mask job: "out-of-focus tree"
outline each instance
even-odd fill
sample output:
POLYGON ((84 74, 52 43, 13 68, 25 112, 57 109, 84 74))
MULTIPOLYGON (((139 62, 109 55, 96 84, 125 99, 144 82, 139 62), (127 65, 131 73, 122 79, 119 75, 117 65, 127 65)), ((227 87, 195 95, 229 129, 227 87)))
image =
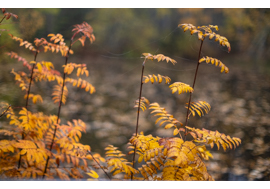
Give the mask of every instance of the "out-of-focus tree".
MULTIPOLYGON (((25 9, 20 16, 19 29, 22 38, 26 40, 30 39, 33 35, 34 36, 38 29, 40 29, 44 24, 44 18, 41 12, 36 10, 37 9, 25 9)), ((21 12, 20 10, 19 13, 21 12)))
POLYGON ((155 9, 94 9, 86 15, 86 20, 89 20, 95 29, 98 37, 96 43, 100 44, 104 49, 116 54, 121 54, 134 49, 140 47, 139 51, 136 53, 140 56, 142 49, 149 50, 150 43, 160 37, 158 34, 159 33, 156 29, 156 23, 153 14, 155 15, 155 9))
POLYGON ((227 33, 229 34, 228 38, 237 42, 238 49, 241 51, 247 51, 250 53, 258 55, 257 51, 261 51, 262 46, 265 46, 266 39, 269 33, 270 25, 269 19, 270 17, 270 11, 266 9, 223 9, 223 13, 224 15, 227 33))
POLYGON ((242 52, 245 57, 251 58, 254 66, 254 68, 258 68, 258 64, 265 64, 266 60, 270 58, 269 52, 270 52, 269 44, 270 40, 270 21, 269 23, 270 15, 270 9, 258 9, 252 8, 254 9, 223 9, 223 13, 226 20, 225 25, 226 23, 226 33, 228 33, 228 37, 235 45, 241 54, 242 52))
MULTIPOLYGON (((269 9, 227 9, 223 8, 215 9, 197 9, 193 8, 189 9, 152 9, 148 8, 144 9, 136 9, 132 8, 126 9, 105 8, 93 9, 74 9, 70 8, 58 9, 15 9, 11 10, 19 15, 18 21, 10 23, 8 27, 12 27, 13 34, 30 41, 33 40, 31 36, 43 37, 50 33, 62 33, 68 40, 70 27, 79 22, 86 21, 95 28, 94 32, 97 36, 97 41, 93 44, 99 47, 90 52, 99 55, 108 52, 112 55, 123 55, 133 57, 138 57, 143 52, 157 53, 162 52, 171 56, 178 56, 192 58, 197 48, 196 37, 189 35, 182 35, 182 31, 177 28, 178 24, 183 23, 190 23, 196 25, 202 25, 209 24, 218 25, 222 31, 221 35, 225 32, 232 45, 232 53, 239 57, 242 56, 254 62, 263 62, 262 59, 266 60, 270 58, 270 51, 269 46, 270 40, 269 33, 270 27, 269 25, 270 13, 269 9), (189 43, 189 46, 184 45, 189 43)), ((207 47, 215 42, 210 41, 204 44, 204 52, 213 56, 223 56, 223 49, 217 45, 216 47, 222 49, 219 51, 214 51, 207 47)), ((80 52, 86 54, 89 52, 80 52)))

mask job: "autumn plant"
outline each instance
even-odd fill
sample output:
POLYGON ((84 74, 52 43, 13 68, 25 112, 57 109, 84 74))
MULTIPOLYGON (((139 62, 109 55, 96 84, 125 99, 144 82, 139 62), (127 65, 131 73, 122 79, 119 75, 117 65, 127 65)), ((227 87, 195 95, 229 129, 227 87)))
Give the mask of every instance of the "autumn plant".
MULTIPOLYGON (((134 133, 129 140, 128 146, 129 152, 125 154, 112 145, 108 145, 105 149, 105 158, 91 151, 91 146, 80 143, 82 132, 86 132, 86 124, 81 120, 73 119, 65 123, 61 122, 61 110, 66 102, 68 95, 68 85, 83 89, 90 94, 95 93, 95 87, 80 76, 90 76, 86 64, 80 64, 69 62, 69 56, 75 53, 71 48, 78 41, 84 46, 86 39, 90 39, 90 44, 95 41, 92 27, 87 23, 74 25, 72 30, 73 34, 68 43, 61 34, 50 34, 45 38, 37 38, 31 43, 11 34, 10 37, 33 54, 33 59, 29 61, 15 52, 6 53, 9 57, 21 62, 26 71, 11 70, 16 82, 24 93, 25 104, 18 112, 14 112, 13 105, 1 101, 1 120, 5 115, 9 122, 8 129, 1 129, 0 134, 6 137, 0 140, 0 178, 5 179, 45 179, 49 180, 58 179, 62 180, 79 179, 85 179, 94 180, 99 179, 99 175, 103 174, 107 180, 214 180, 207 170, 205 162, 213 157, 207 147, 213 148, 215 144, 219 150, 221 146, 224 150, 236 148, 241 142, 240 138, 231 137, 222 133, 205 129, 200 129, 188 122, 191 116, 200 116, 210 113, 211 105, 203 100, 195 102, 192 101, 199 66, 203 63, 210 63, 221 68, 221 72, 229 73, 229 69, 218 59, 201 55, 203 43, 207 38, 213 39, 230 51, 230 44, 226 38, 216 33, 218 26, 209 25, 196 27, 191 24, 179 24, 180 28, 193 34, 197 34, 201 43, 199 51, 197 65, 192 85, 179 82, 172 82, 169 77, 158 74, 144 75, 144 69, 148 61, 166 62, 175 65, 176 61, 162 54, 153 55, 149 53, 142 53, 143 61, 140 82, 139 95, 135 105, 137 116, 134 133), (151 103, 147 98, 142 96, 143 86, 148 83, 162 83, 169 84, 169 89, 174 94, 190 93, 185 107, 187 111, 185 118, 176 118, 156 102, 151 103), (38 103, 43 104, 42 94, 35 93, 33 89, 40 82, 50 82, 54 84, 52 91, 52 100, 58 108, 57 115, 46 115, 42 112, 36 112, 33 107, 38 103), (141 111, 150 110, 152 117, 156 118, 155 123, 165 129, 172 129, 172 137, 145 135, 139 129, 139 120, 141 111), (60 71, 56 70, 53 63, 45 60, 38 61, 39 53, 59 53, 65 60, 60 71), (72 72, 76 72, 76 78, 72 77, 72 72), (127 154, 131 157, 132 161, 128 161, 127 154)), ((14 15, 10 13, 5 15, 5 19, 14 15)))
POLYGON ((91 169, 89 165, 92 161, 94 167, 98 163, 105 160, 97 153, 92 154, 90 146, 79 143, 82 133, 85 132, 86 126, 82 119, 69 121, 65 124, 60 121, 60 113, 62 105, 66 103, 68 92, 67 84, 71 84, 82 89, 91 94, 95 92, 95 87, 87 81, 80 78, 81 75, 89 76, 89 72, 87 69, 86 64, 68 63, 68 56, 74 52, 70 49, 74 43, 80 41, 83 47, 87 37, 91 43, 95 40, 92 27, 88 23, 84 22, 81 24, 75 25, 72 31, 74 32, 68 47, 65 41, 61 34, 48 34, 49 40, 43 38, 34 40, 34 44, 17 37, 9 34, 13 40, 18 41, 20 46, 23 46, 32 52, 34 56, 32 61, 28 61, 14 52, 9 52, 6 54, 22 63, 28 72, 11 70, 11 73, 15 75, 15 80, 21 89, 25 93, 24 97, 26 101, 25 107, 20 110, 18 116, 13 110, 12 106, 6 103, 2 102, 1 107, 7 107, 1 116, 5 115, 9 119, 10 129, 8 130, 2 129, 0 133, 9 136, 9 140, 0 140, 0 174, 2 178, 19 179, 27 179, 31 178, 36 179, 54 179, 56 178, 66 180, 84 178, 83 173, 91 173, 91 169), (43 103, 43 97, 39 94, 34 94, 31 87, 43 81, 44 82, 54 82, 52 97, 53 102, 58 105, 58 111, 57 115, 46 115, 41 112, 31 112, 30 100, 34 104, 39 103, 43 103), (65 63, 63 66, 63 77, 59 71, 55 70, 52 62, 44 61, 37 61, 38 53, 59 52, 65 59, 65 63), (77 78, 68 77, 75 71, 77 78))
POLYGON ((207 168, 204 162, 213 157, 207 146, 213 148, 215 144, 219 150, 221 146, 224 150, 236 148, 242 141, 238 138, 229 136, 217 131, 212 131, 188 126, 188 121, 191 115, 193 116, 197 115, 201 116, 208 113, 211 108, 210 104, 202 100, 195 102, 191 102, 199 67, 202 62, 210 63, 221 68, 221 72, 229 73, 229 69, 219 60, 211 57, 201 57, 201 53, 204 40, 208 37, 219 42, 220 45, 227 47, 229 52, 231 49, 230 44, 226 38, 214 32, 213 30, 218 30, 218 26, 209 25, 196 27, 191 24, 180 24, 179 26, 185 31, 189 30, 192 34, 197 33, 198 38, 201 42, 198 56, 198 60, 193 82, 192 86, 181 82, 175 82, 169 86, 172 92, 180 94, 185 93, 189 93, 189 99, 186 107, 187 111, 184 124, 167 111, 156 102, 150 104, 149 100, 142 96, 142 85, 149 82, 154 83, 161 83, 164 78, 165 83, 170 83, 171 79, 167 76, 161 76, 160 74, 143 76, 146 60, 165 60, 174 64, 176 61, 161 54, 155 55, 148 53, 143 53, 144 60, 142 67, 141 80, 139 94, 139 98, 136 102, 137 113, 136 130, 134 134, 129 141, 129 154, 133 154, 132 162, 128 162, 123 156, 125 156, 118 148, 111 145, 105 149, 108 158, 107 163, 112 175, 123 174, 123 178, 134 180, 182 180, 214 180, 212 176, 207 172, 207 168), (158 136, 146 135, 142 132, 139 133, 139 120, 140 110, 144 111, 149 108, 152 114, 156 119, 155 123, 167 129, 173 129, 172 133, 172 137, 162 138, 158 136), (187 140, 187 135, 191 136, 192 140, 187 140), (135 154, 139 157, 135 160, 135 154), (137 162, 137 167, 134 166, 137 162))

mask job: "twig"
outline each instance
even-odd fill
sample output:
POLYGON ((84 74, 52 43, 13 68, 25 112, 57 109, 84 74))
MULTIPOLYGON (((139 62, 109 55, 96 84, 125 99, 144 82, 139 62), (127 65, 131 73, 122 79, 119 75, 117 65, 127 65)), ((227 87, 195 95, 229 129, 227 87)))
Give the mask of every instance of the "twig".
MULTIPOLYGON (((142 65, 141 80, 140 88, 139 97, 139 101, 137 113, 136 131, 136 137, 138 134, 138 130, 139 116, 140 112, 141 96, 142 92, 143 80, 143 76, 144 70, 146 59, 145 59, 142 65)), ((136 149, 136 145, 134 146, 133 161, 132 159, 133 169, 135 166, 135 161, 136 149)), ((133 172, 131 172, 131 180, 133 180, 133 172)))
MULTIPOLYGON (((36 64, 37 63, 33 64, 31 72, 30 80, 27 93, 26 103, 25 107, 27 111, 28 110, 29 96, 31 88, 31 86, 33 78, 33 72, 36 65, 36 64)), ((38 45, 35 53, 34 60, 36 63, 37 56, 39 51, 38 50, 38 45)), ((18 164, 18 168, 20 168, 21 164, 21 159, 22 155, 21 154, 19 160, 18 164)), ((24 135, 24 131, 23 129, 22 135, 22 139, 23 141, 25 137, 24 135)), ((28 120, 28 116, 27 114, 27 118, 28 120)))
POLYGON ((11 106, 10 104, 7 108, 0 116, 1 117, 6 113, 11 106))
MULTIPOLYGON (((202 39, 199 52, 197 65, 194 78, 193 84, 192 86, 193 90, 194 90, 196 79, 198 71, 199 66, 200 64, 199 60, 200 60, 202 48, 203 43, 204 39, 203 41, 202 39)), ((188 106, 187 111, 186 117, 185 126, 187 126, 189 114, 190 104, 192 96, 192 92, 191 91, 189 98, 188 106)), ((185 128, 185 134, 184 141, 186 140, 187 130, 187 128, 185 128)))
POLYGON ((0 22, 1 24, 2 22, 6 17, 6 15, 5 15, 0 22))
MULTIPOLYGON (((64 92, 65 82, 66 73, 64 71, 63 75, 63 79, 62 88, 60 100, 58 110, 58 112, 56 124, 58 124, 59 120, 60 114, 62 104, 63 90, 64 92)), ((55 125, 54 132, 51 144, 49 149, 51 152, 53 145, 57 129, 57 125, 55 125)), ((69 57, 69 53, 71 49, 72 40, 71 40, 68 50, 66 57, 65 64, 66 65, 67 65, 68 57, 69 57)), ((47 170, 48 164, 50 157, 48 156, 45 167, 43 175, 43 180, 45 177, 45 175, 47 170)))
POLYGON ((102 167, 99 163, 94 157, 91 152, 91 151, 88 150, 87 152, 91 155, 94 160, 99 166, 107 176, 111 181, 111 178, 108 174, 102 167))

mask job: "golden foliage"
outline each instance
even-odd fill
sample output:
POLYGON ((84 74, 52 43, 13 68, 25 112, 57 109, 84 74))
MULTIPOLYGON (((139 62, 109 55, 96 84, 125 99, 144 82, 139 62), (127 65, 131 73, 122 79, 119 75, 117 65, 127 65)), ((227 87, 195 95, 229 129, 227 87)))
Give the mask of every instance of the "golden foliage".
POLYGON ((53 93, 52 94, 54 103, 56 103, 60 102, 60 99, 64 105, 66 103, 66 99, 68 94, 68 90, 66 86, 65 85, 62 92, 62 85, 55 85, 53 89, 53 93))
POLYGON ((165 56, 162 54, 153 55, 149 53, 145 53, 141 54, 145 57, 142 57, 149 60, 155 60, 153 59, 160 61, 164 61, 165 59, 167 63, 170 62, 174 65, 177 63, 174 59, 172 59, 169 57, 165 56))
POLYGON ((91 170, 91 171, 87 173, 89 176, 96 179, 100 177, 99 176, 95 171, 91 170))
MULTIPOLYGON (((184 141, 178 137, 166 138, 153 137, 152 135, 144 136, 142 132, 140 135, 134 136, 130 139, 130 144, 129 148, 134 149, 136 146, 137 154, 139 154, 138 163, 142 163, 144 159, 144 163, 138 169, 139 173, 144 177, 142 178, 134 175, 134 180, 200 180, 214 180, 208 173, 205 165, 200 157, 208 158, 212 155, 202 146, 198 147, 191 141, 184 141), (162 176, 159 176, 158 172, 161 172, 162 176)), ((133 150, 128 153, 131 154, 135 150, 133 150)))
MULTIPOLYGON (((224 150, 238 146, 241 142, 240 138, 231 137, 219 132, 193 128, 186 126, 186 131, 181 123, 157 103, 151 103, 143 96, 135 102, 135 107, 144 111, 148 105, 152 115, 157 117, 155 123, 167 129, 174 128, 173 135, 179 134, 179 137, 161 138, 150 134, 145 136, 142 132, 131 137, 128 144, 129 154, 136 153, 139 157, 133 164, 127 160, 122 152, 112 145, 105 148, 106 160, 98 154, 92 155, 90 146, 79 143, 83 132, 86 132, 86 124, 81 120, 73 120, 63 124, 58 116, 54 115, 47 116, 42 113, 29 111, 28 106, 22 108, 17 116, 10 105, 6 103, 1 104, 1 118, 4 114, 10 121, 11 130, 1 129, 0 134, 5 135, 8 139, 0 140, 0 177, 5 178, 19 178, 33 179, 43 176, 50 180, 57 177, 63 180, 78 179, 83 178, 82 171, 93 179, 98 179, 99 175, 92 168, 101 168, 107 174, 104 169, 109 170, 113 176, 121 173, 126 179, 145 180, 212 180, 203 161, 213 157, 211 153, 207 150, 205 145, 209 144, 213 148, 215 143, 219 149, 221 144, 224 150), (180 131, 190 134, 195 139, 191 141, 183 140, 180 131), (133 167, 137 161, 139 165, 137 170, 133 167), (102 167, 99 162, 107 163, 102 167)), ((64 76, 71 74, 76 69, 77 78, 82 75, 89 76, 86 64, 69 63, 63 66, 64 75, 62 79, 59 71, 55 70, 52 62, 44 61, 39 62, 33 61, 29 62, 14 52, 9 52, 9 56, 23 62, 23 66, 26 66, 31 73, 31 81, 33 85, 38 81, 55 81, 52 95, 54 103, 59 103, 59 110, 61 105, 60 100, 65 104, 68 93, 68 89, 65 84, 70 83, 78 88, 84 89, 91 94, 95 92, 95 87, 87 81, 80 78, 75 79, 64 76)), ((27 41, 9 34, 12 39, 20 42, 20 46, 24 46, 37 55, 43 48, 44 53, 49 51, 59 53, 67 58, 73 52, 70 48, 78 39, 84 47, 86 37, 92 43, 95 39, 92 27, 87 23, 74 25, 70 47, 66 46, 64 38, 61 34, 49 34, 50 40, 48 41, 44 38, 36 38, 33 45, 27 41), (80 37, 75 40, 79 33, 80 37)), ((180 27, 193 33, 197 33, 199 39, 203 41, 206 37, 213 38, 230 51, 230 44, 226 38, 215 33, 214 30, 218 31, 218 26, 211 25, 195 27, 191 24, 181 24, 180 27)), ((25 98, 32 99, 33 103, 43 102, 41 95, 30 93, 30 80, 28 74, 24 72, 16 72, 12 69, 16 81, 22 90, 26 92, 25 98)), ((211 107, 206 101, 200 101, 196 103, 191 102, 189 110, 194 117, 196 113, 200 116, 208 113, 211 107)), ((148 60, 166 61, 175 65, 176 61, 162 54, 153 55, 149 53, 143 53, 144 63, 148 60)), ((173 93, 193 92, 193 88, 186 84, 179 82, 175 82, 169 86, 173 93)), ((167 76, 151 74, 144 77, 143 83, 154 82, 162 83, 163 78, 168 85, 172 80, 167 76)), ((204 57, 199 60, 199 63, 206 61, 221 67, 221 72, 228 73, 229 69, 219 60, 209 57, 204 57)), ((14 15, 6 13, 6 19, 14 15)))
MULTIPOLYGON (((48 37, 52 37, 50 39, 50 41, 53 41, 53 43, 49 42, 44 38, 39 38, 41 39, 36 38, 34 41, 35 46, 38 47, 43 47, 44 51, 45 52, 49 51, 59 53, 57 52, 61 52, 62 56, 66 56, 68 51, 71 55, 74 52, 70 49, 69 48, 64 41, 64 39, 62 35, 60 34, 48 34, 48 37)), ((17 37, 12 35, 13 34, 9 34, 13 40, 18 41, 20 42, 20 46, 26 46, 24 47, 34 52, 38 50, 28 41, 23 41, 23 39, 17 37)), ((38 51, 39 53, 39 50, 38 51)))
POLYGON ((43 100, 41 96, 39 95, 30 94, 27 96, 26 94, 24 97, 25 100, 28 96, 29 99, 33 99, 32 100, 35 105, 37 101, 38 103, 38 101, 42 103, 43 103, 43 100))
MULTIPOLYGON (((1 103, 1 118, 4 114, 10 121, 10 130, 1 129, 0 134, 8 136, 9 140, 0 140, 0 174, 1 178, 5 178, 19 179, 24 178, 28 179, 32 178, 35 179, 42 176, 46 176, 46 179, 54 179, 57 177, 64 180, 70 180, 70 178, 79 179, 83 178, 82 171, 91 175, 97 177, 95 173, 89 170, 89 166, 96 167, 95 162, 106 161, 97 153, 91 156, 87 153, 92 149, 89 145, 84 145, 79 142, 83 132, 86 132, 86 124, 81 120, 74 120, 66 124, 62 124, 58 116, 52 115, 48 116, 40 112, 35 113, 31 111, 28 105, 19 110, 19 115, 17 116, 10 105, 6 103, 1 103)), ((79 78, 77 80, 69 78, 63 79, 60 75, 59 71, 55 70, 52 62, 44 61, 37 62, 35 61, 28 62, 25 58, 19 56, 14 52, 9 52, 9 56, 23 62, 23 66, 26 66, 30 72, 31 76, 24 72, 15 72, 13 68, 11 72, 15 75, 15 80, 19 85, 22 90, 26 92, 25 98, 31 99, 34 103, 43 101, 42 95, 30 93, 29 89, 30 77, 32 86, 38 81, 55 81, 58 83, 54 86, 53 93, 53 99, 55 103, 60 102, 60 98, 65 104, 68 93, 67 87, 63 84, 70 82, 75 86, 82 88, 91 93, 95 92, 95 88, 88 82, 79 78)), ((43 38, 33 40, 36 48, 30 43, 10 34, 13 39, 20 42, 20 46, 24 46, 32 51, 43 50, 45 53, 49 51, 54 52, 61 52, 62 56, 66 56, 69 51, 70 55, 74 52, 67 47, 61 34, 49 34, 50 42, 43 38)), ((64 73, 69 74, 76 68, 77 70, 77 76, 84 75, 88 76, 89 74, 85 64, 69 63, 64 68, 64 73)), ((78 26, 73 31, 78 33, 83 32, 87 37, 87 25, 84 24, 85 28, 78 26)), ((84 38, 80 38, 79 41, 84 42, 84 38)), ((90 39, 93 41, 93 34, 90 39)), ((123 166, 124 170, 127 167, 123 166)))
POLYGON ((209 160, 209 157, 213 158, 213 156, 210 152, 210 151, 207 150, 205 146, 205 145, 201 146, 197 146, 197 150, 200 152, 200 155, 203 159, 208 160, 209 160))
POLYGON ((12 69, 11 73, 15 75, 15 81, 20 84, 19 85, 21 89, 21 90, 25 90, 26 91, 28 87, 30 80, 27 76, 25 72, 20 72, 18 73, 13 70, 15 69, 12 69))
POLYGON ((207 56, 202 58, 199 60, 199 64, 200 63, 205 61, 207 64, 211 62, 213 65, 221 67, 221 74, 224 70, 226 74, 227 73, 229 72, 229 68, 224 65, 220 60, 210 57, 207 56))
POLYGON ((20 155, 25 155, 26 159, 27 162, 31 163, 31 164, 35 162, 38 164, 44 162, 50 153, 49 150, 45 149, 45 146, 43 145, 38 145, 33 142, 29 140, 20 140, 12 146, 22 149, 20 152, 20 155))
POLYGON ((162 176, 162 180, 173 181, 181 181, 179 180, 188 181, 212 181, 214 180, 208 172, 207 172, 205 164, 201 161, 196 161, 195 160, 196 164, 190 164, 190 166, 182 167, 177 166, 173 160, 169 160, 165 163, 162 176), (197 162, 201 162, 201 164, 200 164, 197 162))
POLYGON ((14 141, 5 140, 1 140, 0 143, 0 155, 3 155, 1 154, 7 152, 11 152, 13 153, 14 152, 14 148, 13 144, 14 146, 14 141))
POLYGON ((55 34, 57 35, 53 34, 48 34, 48 37, 52 37, 50 39, 50 41, 53 41, 53 43, 59 43, 61 46, 64 42, 64 39, 62 35, 60 34, 55 34))
POLYGON ((170 127, 175 127, 177 130, 177 125, 179 124, 180 126, 183 125, 183 124, 166 111, 165 108, 160 107, 158 103, 151 103, 149 109, 153 109, 154 110, 150 113, 153 114, 155 115, 153 116, 157 116, 160 117, 156 119, 155 123, 156 125, 159 122, 159 127, 160 126, 164 124, 165 124, 164 128, 167 129, 172 128, 170 127))
POLYGON ((73 83, 71 84, 74 86, 82 88, 80 89, 85 89, 86 92, 90 91, 89 92, 90 94, 94 93, 96 91, 94 86, 85 80, 82 80, 80 77, 78 80, 70 78, 66 78, 65 82, 73 83))
MULTIPOLYGON (((194 117, 196 112, 200 117, 204 115, 204 111, 207 115, 208 113, 209 112, 211 108, 210 104, 204 101, 200 101, 196 102, 191 102, 190 105, 189 111, 191 112, 194 117)), ((187 105, 186 108, 188 108, 187 105)), ((187 102, 186 104, 188 104, 187 102)))
POLYGON ((54 65, 50 62, 42 61, 43 62, 38 62, 36 63, 35 61, 31 61, 30 64, 33 63, 34 63, 38 70, 38 72, 42 73, 43 70, 41 69, 44 69, 50 71, 54 69, 54 65))
POLYGON ((179 24, 178 27, 181 27, 184 31, 184 32, 188 30, 190 31, 191 35, 195 33, 199 34, 198 35, 198 39, 203 41, 207 36, 208 36, 210 40, 214 38, 215 38, 215 41, 219 41, 219 44, 222 46, 226 46, 228 48, 228 52, 232 51, 231 50, 231 47, 229 42, 228 41, 226 37, 220 36, 220 35, 215 33, 212 29, 216 29, 214 30, 218 31, 218 26, 211 25, 205 26, 199 26, 197 27, 191 24, 179 24))
POLYGON ((20 125, 20 121, 19 121, 17 116, 15 114, 12 107, 9 107, 7 111, 5 113, 6 117, 11 120, 9 123, 10 125, 14 125, 19 126, 20 125))
POLYGON ((167 149, 167 151, 165 155, 169 158, 171 158, 175 160, 175 164, 179 165, 180 166, 186 166, 190 161, 194 161, 194 155, 195 157, 197 153, 197 149, 194 143, 189 141, 185 141, 185 143, 182 139, 175 137, 173 138, 163 138, 159 140, 159 144, 165 146, 163 147, 167 149))
POLYGON ((109 146, 105 148, 106 152, 106 157, 110 157, 106 160, 108 167, 112 167, 110 171, 112 173, 113 171, 113 175, 119 174, 120 173, 124 173, 129 176, 130 176, 132 172, 133 174, 137 172, 138 171, 129 165, 132 163, 128 162, 125 158, 122 158, 126 155, 121 152, 122 151, 116 150, 119 148, 112 146, 114 145, 109 145, 109 146))
MULTIPOLYGON (((142 162, 143 159, 146 162, 158 155, 158 154, 162 152, 162 149, 163 147, 159 145, 158 140, 161 138, 157 137, 152 137, 154 136, 150 135, 145 136, 142 131, 140 134, 136 136, 134 135, 129 141, 132 146, 129 146, 129 148, 134 149, 135 146, 136 148, 136 152, 139 156, 138 163, 142 162)), ((128 153, 130 154, 134 152, 133 150, 128 153)))
POLYGON ((35 45, 38 47, 43 47, 43 51, 46 53, 47 51, 51 51, 52 53, 57 52, 55 53, 61 52, 62 57, 63 56, 66 56, 68 52, 71 54, 73 54, 73 51, 70 49, 69 48, 64 41, 64 39, 62 35, 60 34, 48 34, 48 37, 51 37, 50 40, 52 43, 47 41, 45 38, 39 38, 41 39, 36 38, 34 41, 35 45))
POLYGON ((53 64, 50 62, 46 62, 42 61, 40 64, 39 62, 35 65, 37 65, 37 68, 34 68, 33 73, 33 79, 36 81, 50 81, 48 82, 54 81, 55 81, 55 79, 60 86, 63 82, 63 80, 61 76, 59 71, 53 69, 53 64))
POLYGON ((180 82, 176 82, 172 84, 168 87, 172 90, 172 94, 178 91, 178 94, 180 94, 184 92, 193 92, 193 88, 191 87, 187 84, 180 82))
POLYGON ((152 75, 144 76, 143 75, 144 79, 143 83, 148 83, 149 81, 153 84, 155 81, 159 83, 161 83, 163 80, 164 79, 166 84, 168 84, 172 81, 171 80, 168 76, 163 76, 159 74, 157 76, 154 74, 152 75))
POLYGON ((77 77, 79 77, 81 75, 86 74, 84 75, 89 76, 89 72, 86 67, 86 64, 81 64, 71 63, 66 64, 68 65, 63 65, 64 69, 64 73, 69 74, 71 74, 73 72, 74 68, 77 68, 77 77))
POLYGON ((231 138, 228 134, 227 136, 224 134, 217 131, 211 131, 203 128, 202 130, 200 129, 193 128, 186 126, 187 129, 190 130, 189 135, 190 133, 195 140, 195 142, 208 144, 213 148, 215 143, 217 146, 219 150, 221 144, 225 152, 228 147, 231 149, 234 147, 235 148, 240 145, 241 141, 241 139, 235 137, 231 138))
POLYGON ((13 34, 9 34, 9 35, 13 40, 18 41, 20 42, 20 46, 25 46, 26 49, 30 49, 29 50, 34 52, 37 51, 33 45, 31 45, 33 44, 27 41, 23 41, 23 39, 17 37, 12 35, 13 34))
POLYGON ((163 180, 213 180, 211 176, 207 173, 207 170, 205 165, 200 158, 198 154, 197 146, 192 142, 190 141, 185 141, 185 142, 181 139, 175 137, 173 138, 164 138, 159 140, 159 144, 164 146, 167 150, 166 156, 169 158, 164 165, 164 167, 162 177, 163 180))
POLYGON ((25 178, 30 179, 31 177, 35 179, 37 176, 41 176, 43 174, 42 170, 39 170, 34 167, 27 167, 23 172, 21 176, 23 177, 21 178, 25 178))
MULTIPOLYGON (((144 112, 147 108, 147 105, 148 107, 150 103, 149 100, 144 97, 141 97, 140 104, 140 110, 141 108, 144 112)), ((135 104, 134 108, 138 108, 139 104, 139 100, 138 98, 135 102, 135 104)))
POLYGON ((154 176, 154 174, 157 174, 157 170, 161 170, 161 166, 163 166, 165 160, 165 156, 163 154, 163 146, 159 146, 158 140, 161 138, 157 137, 153 137, 152 135, 149 135, 145 136, 142 131, 139 135, 135 136, 135 135, 129 140, 131 145, 127 148, 132 149, 129 153, 130 154, 134 153, 134 148, 136 148, 136 152, 139 156, 138 160, 138 163, 140 163, 144 160, 145 164, 138 168, 139 173, 143 176, 143 178, 139 177, 134 177, 135 180, 142 180, 147 179, 145 180, 150 180, 149 175, 151 178, 151 180, 161 180, 160 177, 154 176))

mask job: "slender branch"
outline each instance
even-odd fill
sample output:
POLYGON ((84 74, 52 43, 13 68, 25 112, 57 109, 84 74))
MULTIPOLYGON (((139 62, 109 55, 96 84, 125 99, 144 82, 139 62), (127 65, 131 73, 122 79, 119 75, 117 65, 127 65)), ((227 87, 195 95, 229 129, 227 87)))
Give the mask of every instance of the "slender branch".
POLYGON ((99 163, 94 157, 91 152, 91 151, 88 150, 87 152, 91 155, 94 160, 99 166, 110 180, 111 180, 111 178, 108 174, 102 167, 99 163))
MULTIPOLYGON (((138 134, 138 130, 139 116, 140 112, 141 96, 142 92, 143 80, 143 76, 144 70, 146 59, 145 59, 142 65, 141 80, 140 88, 139 97, 139 101, 137 113, 137 117, 136 128, 136 137, 138 134)), ((133 169, 135 166, 135 161, 136 149, 136 145, 134 146, 133 161, 132 159, 133 169)), ((133 180, 133 173, 131 173, 131 180, 133 180)))
MULTIPOLYGON (((32 82, 33 78, 33 72, 36 65, 36 64, 37 63, 33 64, 31 72, 30 81, 27 93, 26 103, 25 108, 27 109, 28 108, 29 96, 32 82)), ((36 62, 37 55, 38 53, 38 49, 35 54, 34 61, 36 62)))
MULTIPOLYGON (((30 80, 27 92, 26 103, 25 107, 26 109, 27 110, 28 110, 29 96, 31 88, 32 81, 33 79, 33 75, 34 69, 36 65, 36 64, 37 63, 33 64, 31 71, 30 80)), ((38 49, 38 45, 35 53, 34 60, 36 63, 37 56, 39 52, 38 49)), ((20 168, 21 164, 21 159, 22 155, 21 154, 19 160, 18 164, 18 168, 20 168)), ((22 133, 22 139, 23 141, 25 137, 24 134, 24 130, 22 133)), ((27 114, 27 118, 28 120, 28 116, 27 114)))
POLYGON ((2 21, 6 18, 6 15, 5 15, 0 22, 1 25, 2 21))
MULTIPOLYGON (((65 85, 65 80, 66 74, 64 71, 63 76, 63 80, 61 94, 58 110, 56 125, 55 124, 54 132, 51 144, 50 145, 49 151, 50 150, 51 152, 55 138, 56 133, 57 129, 57 124, 59 124, 59 120, 61 109, 62 103, 63 93, 65 85)), ((69 56, 69 52, 71 49, 72 41, 74 40, 71 40, 68 50, 65 61, 65 65, 67 65, 68 58, 69 56)), ((50 157, 48 156, 45 167, 43 175, 43 180, 45 177, 45 175, 47 170, 48 164, 50 157)))
POLYGON ((7 108, 0 116, 1 118, 4 114, 5 116, 5 114, 11 106, 10 104, 7 108))
MULTIPOLYGON (((196 80, 199 67, 200 63, 199 61, 201 56, 202 47, 204 39, 203 41, 202 39, 199 52, 197 65, 194 77, 193 86, 192 84, 193 91, 194 89, 196 80)), ((189 112, 191 99, 192 97, 192 93, 191 91, 189 98, 188 106, 187 111, 185 125, 186 127, 188 123, 189 112)), ((186 140, 187 130, 187 128, 185 128, 185 136, 184 141, 186 140)))
POLYGON ((138 133, 139 116, 140 112, 141 98, 142 91, 143 81, 143 77, 144 69, 145 65, 144 67, 145 61, 142 66, 141 81, 140 89, 139 96, 139 101, 137 113, 137 117, 136 128, 136 137, 138 133))

